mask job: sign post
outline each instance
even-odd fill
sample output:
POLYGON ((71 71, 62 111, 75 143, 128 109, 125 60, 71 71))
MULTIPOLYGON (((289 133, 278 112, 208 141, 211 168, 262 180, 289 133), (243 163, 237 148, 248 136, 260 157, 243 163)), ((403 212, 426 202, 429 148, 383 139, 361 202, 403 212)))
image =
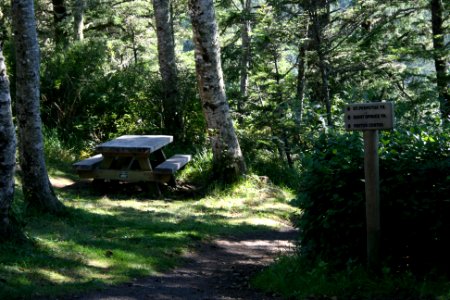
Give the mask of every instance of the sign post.
POLYGON ((392 129, 394 124, 393 107, 393 103, 387 102, 373 102, 375 103, 352 104, 347 105, 345 109, 345 126, 348 131, 363 131, 364 143, 364 151, 365 155, 364 159, 365 181, 366 207, 367 252, 367 258, 368 266, 371 270, 378 271, 381 265, 380 246, 380 240, 381 236, 380 229, 380 197, 379 174, 379 168, 378 145, 379 141, 378 130, 387 130, 392 129))

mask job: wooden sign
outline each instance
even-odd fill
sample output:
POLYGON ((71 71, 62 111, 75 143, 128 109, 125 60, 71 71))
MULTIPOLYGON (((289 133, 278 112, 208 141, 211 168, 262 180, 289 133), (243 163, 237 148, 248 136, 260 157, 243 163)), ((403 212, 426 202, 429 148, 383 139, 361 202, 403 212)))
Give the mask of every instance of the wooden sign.
POLYGON ((391 102, 373 102, 371 103, 348 104, 345 108, 345 128, 350 131, 354 130, 358 131, 371 130, 388 130, 393 128, 394 124, 393 103, 391 102))
POLYGON ((351 131, 363 131, 365 156, 364 160, 365 180, 366 208, 367 253, 367 262, 370 269, 377 272, 381 269, 380 244, 381 239, 380 212, 380 194, 379 171, 378 142, 379 144, 378 130, 388 130, 393 128, 394 124, 393 102, 373 102, 371 103, 349 104, 345 107, 345 129, 351 131))

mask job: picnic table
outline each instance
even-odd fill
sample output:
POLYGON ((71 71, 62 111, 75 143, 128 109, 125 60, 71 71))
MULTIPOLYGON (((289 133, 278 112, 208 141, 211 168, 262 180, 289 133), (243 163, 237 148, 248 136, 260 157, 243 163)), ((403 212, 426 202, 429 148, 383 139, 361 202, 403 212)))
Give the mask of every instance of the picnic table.
POLYGON ((124 135, 96 146, 95 151, 98 154, 73 164, 76 171, 81 178, 92 178, 95 180, 112 181, 133 182, 146 182, 167 183, 171 185, 175 185, 175 179, 174 174, 188 163, 191 159, 191 155, 181 154, 177 154, 167 159, 162 148, 173 142, 173 137, 168 135, 124 135))

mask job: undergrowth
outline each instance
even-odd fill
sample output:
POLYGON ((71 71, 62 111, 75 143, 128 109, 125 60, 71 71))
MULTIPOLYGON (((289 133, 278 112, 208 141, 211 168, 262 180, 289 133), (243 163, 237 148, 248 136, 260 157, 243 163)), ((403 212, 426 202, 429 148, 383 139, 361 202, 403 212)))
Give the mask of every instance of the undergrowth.
POLYGON ((330 267, 327 263, 320 261, 314 264, 299 255, 279 257, 276 262, 252 280, 253 286, 268 292, 277 293, 288 299, 331 299, 335 300, 342 299, 392 300, 415 299, 436 299, 441 300, 450 299, 450 282, 445 278, 418 278, 409 272, 398 273, 384 267, 381 276, 374 276, 366 271, 364 267, 357 264, 349 263, 345 269, 337 271, 330 267))

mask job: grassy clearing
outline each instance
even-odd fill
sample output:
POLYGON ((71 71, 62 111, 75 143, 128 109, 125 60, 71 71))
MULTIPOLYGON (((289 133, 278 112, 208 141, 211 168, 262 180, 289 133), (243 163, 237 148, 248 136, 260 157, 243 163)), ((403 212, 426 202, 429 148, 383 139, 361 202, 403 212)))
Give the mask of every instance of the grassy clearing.
MULTIPOLYGON (((63 167, 50 168, 50 172, 59 197, 69 209, 69 216, 61 218, 48 215, 36 214, 22 218, 26 223, 25 230, 31 241, 24 245, 6 244, 0 245, 0 299, 25 298, 40 296, 54 296, 102 287, 130 280, 136 277, 162 272, 180 263, 180 256, 191 248, 197 241, 219 236, 266 229, 280 226, 288 220, 289 216, 294 210, 288 203, 293 197, 291 192, 263 182, 256 176, 250 177, 233 186, 213 189, 208 195, 199 199, 167 200, 141 198, 133 198, 130 194, 98 193, 88 184, 79 189, 64 188, 74 179, 72 174, 65 172, 63 167)), ((18 190, 15 208, 20 210, 20 187, 18 190)))

